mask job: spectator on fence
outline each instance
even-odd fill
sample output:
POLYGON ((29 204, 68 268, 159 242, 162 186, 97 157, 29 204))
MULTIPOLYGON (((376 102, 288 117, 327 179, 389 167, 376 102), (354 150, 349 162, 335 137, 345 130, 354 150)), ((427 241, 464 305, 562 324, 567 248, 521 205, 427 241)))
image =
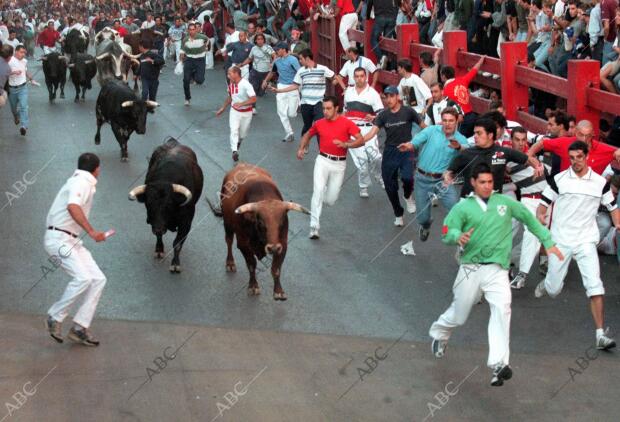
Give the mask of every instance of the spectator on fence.
POLYGON ((438 82, 439 72, 439 57, 441 53, 441 49, 437 49, 433 55, 428 52, 424 52, 420 53, 419 60, 421 71, 420 76, 425 83, 430 87, 435 83, 438 82))
POLYGON ((293 29, 291 32, 291 40, 290 51, 294 56, 298 57, 300 52, 309 48, 308 43, 301 39, 302 32, 298 29, 293 29))
POLYGON ((521 42, 525 41, 529 43, 528 35, 529 33, 529 24, 528 17, 530 10, 531 0, 515 0, 516 18, 516 33, 514 41, 521 42))
POLYGON ((418 1, 414 15, 416 19, 419 26, 419 34, 421 43, 431 45, 431 38, 429 35, 429 31, 432 21, 434 21, 433 17, 433 13, 435 6, 435 2, 432 0, 422 0, 418 1))
MULTIPOLYGON (((250 42, 254 43, 254 37, 258 34, 263 34, 265 37, 266 43, 272 46, 275 46, 278 42, 279 40, 275 37, 267 33, 266 30, 265 25, 263 21, 258 21, 255 27, 256 29, 255 34, 250 37, 250 42)), ((249 31, 255 25, 251 23, 247 26, 249 31)))
POLYGON ((607 63, 601 68, 600 73, 600 79, 601 87, 612 93, 616 93, 620 92, 620 57, 615 60, 607 63))
POLYGON ((593 7, 585 13, 589 18, 587 29, 589 37, 589 43, 591 54, 591 58, 602 62, 602 58, 604 41, 604 30, 601 15, 600 0, 591 0, 593 7))
POLYGON ((402 1, 400 4, 396 20, 396 26, 404 24, 413 23, 415 22, 414 10, 410 1, 402 1))
POLYGON ((378 69, 371 60, 359 54, 359 52, 356 47, 350 47, 345 51, 348 59, 343 66, 339 73, 333 81, 334 85, 339 84, 343 91, 347 88, 344 82, 344 78, 347 78, 347 83, 349 87, 355 86, 354 71, 358 68, 362 68, 366 71, 367 81, 368 82, 372 81, 371 85, 373 89, 377 87, 376 86, 378 79, 375 73, 378 69))
POLYGON ((568 61, 572 56, 573 47, 577 39, 584 30, 583 22, 577 17, 578 11, 578 5, 577 0, 570 0, 568 8, 564 18, 556 20, 561 28, 564 28, 563 32, 558 32, 557 36, 552 40, 551 47, 553 47, 553 51, 549 57, 549 68, 552 74, 566 78, 567 74, 567 65, 568 61))
POLYGON ((376 56, 380 68, 385 68, 387 61, 386 53, 379 48, 379 40, 380 36, 395 38, 396 17, 398 12, 398 8, 393 0, 368 0, 366 18, 371 20, 371 13, 374 8, 374 16, 375 20, 371 36, 371 46, 372 50, 376 56))
POLYGON ((469 85, 480 69, 484 61, 485 57, 484 55, 472 68, 468 73, 460 77, 455 77, 455 71, 453 67, 449 66, 443 66, 441 70, 441 80, 444 84, 444 95, 453 100, 460 106, 464 113, 464 118, 462 123, 459 128, 459 132, 468 137, 473 136, 473 124, 477 117, 473 110, 470 100, 469 85))

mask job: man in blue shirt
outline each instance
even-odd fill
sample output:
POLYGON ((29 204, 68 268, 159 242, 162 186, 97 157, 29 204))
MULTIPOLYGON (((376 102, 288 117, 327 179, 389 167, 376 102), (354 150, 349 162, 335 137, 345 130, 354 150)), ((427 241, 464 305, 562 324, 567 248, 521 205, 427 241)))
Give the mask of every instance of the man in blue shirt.
MULTIPOLYGON (((267 88, 269 81, 273 78, 274 74, 278 74, 278 81, 277 88, 278 90, 286 88, 294 84, 294 78, 300 66, 298 59, 289 53, 287 42, 280 42, 275 46, 275 50, 277 57, 273 64, 272 70, 268 73, 262 84, 263 91, 267 88)), ((276 93, 277 112, 286 133, 283 142, 294 142, 294 133, 289 119, 296 117, 300 99, 298 90, 276 93)))
POLYGON ((458 194, 452 186, 444 186, 441 176, 460 149, 467 146, 467 139, 457 131, 459 113, 454 107, 447 107, 441 113, 441 124, 429 126, 417 134, 412 141, 400 144, 397 148, 402 152, 418 150, 418 163, 414 178, 415 188, 414 192, 417 209, 416 219, 419 225, 419 236, 421 241, 427 241, 431 224, 431 209, 432 199, 438 198, 448 212, 459 200, 458 194))

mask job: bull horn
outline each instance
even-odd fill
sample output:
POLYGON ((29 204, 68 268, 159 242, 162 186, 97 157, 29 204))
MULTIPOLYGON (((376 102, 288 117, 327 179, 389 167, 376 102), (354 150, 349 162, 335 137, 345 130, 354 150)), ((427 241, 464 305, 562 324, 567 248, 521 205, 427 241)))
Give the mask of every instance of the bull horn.
POLYGON ((83 63, 87 64, 90 64, 94 62, 94 59, 90 59, 92 60, 87 60, 83 63))
POLYGON ((135 101, 130 100, 128 101, 124 101, 121 105, 122 108, 131 107, 133 106, 134 102, 135 101))
POLYGON ((141 32, 141 30, 139 29, 137 30, 132 32, 132 34, 140 34, 141 32))
POLYGON ((189 189, 182 185, 178 184, 172 184, 173 192, 183 194, 186 198, 186 200, 180 205, 182 206, 186 205, 192 198, 192 194, 189 189))
POLYGON ((286 208, 289 211, 295 211, 302 212, 302 213, 310 215, 311 213, 308 209, 304 207, 297 203, 291 202, 285 202, 286 208))
POLYGON ((128 57, 132 59, 136 59, 137 60, 140 56, 140 54, 135 54, 137 55, 130 54, 124 51, 123 54, 128 57))
POLYGON ((257 207, 257 203, 255 202, 251 202, 253 203, 248 203, 241 206, 235 209, 235 214, 242 214, 248 212, 252 212, 256 211, 257 207))
POLYGON ((67 66, 70 68, 74 68, 75 67, 75 63, 71 63, 67 66))
POLYGON ((146 185, 140 185, 131 190, 128 195, 128 199, 132 201, 136 200, 138 195, 140 195, 144 193, 146 188, 146 185))
POLYGON ((110 56, 110 54, 111 53, 108 52, 104 53, 96 57, 97 60, 102 60, 110 56))
POLYGON ((160 104, 154 101, 148 100, 147 99, 146 104, 147 106, 155 108, 160 106, 160 104))

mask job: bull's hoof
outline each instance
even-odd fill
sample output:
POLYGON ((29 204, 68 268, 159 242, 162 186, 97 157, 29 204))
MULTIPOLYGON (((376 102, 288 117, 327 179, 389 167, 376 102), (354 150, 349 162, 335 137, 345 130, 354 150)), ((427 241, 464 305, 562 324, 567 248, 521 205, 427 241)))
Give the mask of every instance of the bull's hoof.
POLYGON ((159 252, 157 250, 154 254, 154 258, 157 259, 162 260, 164 257, 165 256, 163 251, 159 252))
POLYGON ((78 103, 79 102, 79 98, 77 96, 74 100, 75 103, 78 103))
POLYGON ((65 97, 64 93, 61 93, 60 96, 61 99, 64 99, 65 97))
POLYGON ((95 145, 100 145, 100 139, 99 137, 95 137, 95 145))
POLYGON ((257 287, 249 287, 248 290, 248 295, 251 296, 256 296, 260 295, 260 287, 256 286, 257 287))
POLYGON ((236 272, 236 265, 233 263, 227 263, 226 266, 226 271, 228 272, 232 272, 232 273, 236 272))
POLYGON ((123 162, 127 162, 129 161, 128 157, 121 157, 120 161, 123 162))
POLYGON ((285 292, 274 292, 273 296, 274 300, 280 301, 284 301, 287 300, 287 296, 285 292))
POLYGON ((85 98, 83 96, 81 99, 81 102, 85 102, 85 98))
POLYGON ((170 272, 173 273, 181 273, 181 266, 179 265, 171 265, 169 268, 170 272))

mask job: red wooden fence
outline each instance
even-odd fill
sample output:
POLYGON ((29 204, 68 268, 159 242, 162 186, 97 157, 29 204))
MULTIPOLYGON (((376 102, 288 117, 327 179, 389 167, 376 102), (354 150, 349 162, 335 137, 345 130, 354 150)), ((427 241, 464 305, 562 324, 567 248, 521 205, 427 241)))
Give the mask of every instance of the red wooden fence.
MULTIPOLYGON (((478 75, 474 81, 480 84, 501 91, 501 96, 508 119, 518 121, 531 131, 541 133, 546 132, 546 121, 528 113, 528 88, 535 88, 552 94, 567 100, 567 112, 579 120, 586 119, 592 122, 597 133, 601 114, 620 115, 620 96, 600 90, 600 62, 592 60, 572 60, 568 62, 568 75, 566 79, 535 70, 527 67, 527 46, 525 42, 504 42, 501 46, 501 59, 487 57, 484 62, 481 71, 499 75, 499 80, 478 75)), ((343 51, 337 36, 338 19, 321 19, 312 22, 312 49, 317 62, 325 65, 337 72, 341 68, 343 51)), ((381 49, 395 55, 398 59, 408 58, 412 61, 415 73, 419 73, 419 54, 424 51, 434 53, 437 48, 419 43, 418 24, 405 24, 397 26, 395 39, 381 38, 379 44, 381 49)), ((467 52, 467 40, 465 31, 444 32, 443 38, 444 48, 441 55, 441 63, 455 67, 457 76, 465 73, 480 59, 479 55, 467 52)), ((349 39, 364 45, 364 56, 376 62, 376 57, 371 48, 370 39, 374 20, 366 20, 364 32, 357 30, 349 30, 349 39)), ((379 84, 397 84, 400 78, 396 73, 382 70, 378 72, 379 84)), ((488 110, 489 100, 471 96, 471 101, 475 112, 482 113, 488 110)))

